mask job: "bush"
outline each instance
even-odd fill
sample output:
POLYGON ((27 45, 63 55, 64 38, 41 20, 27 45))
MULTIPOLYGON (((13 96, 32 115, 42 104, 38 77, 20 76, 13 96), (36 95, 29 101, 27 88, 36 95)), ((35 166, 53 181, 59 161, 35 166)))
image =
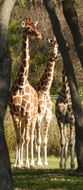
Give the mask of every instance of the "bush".
POLYGON ((9 114, 9 109, 8 109, 6 114, 5 123, 5 135, 8 147, 9 151, 10 154, 14 153, 16 148, 16 138, 15 131, 13 125, 12 119, 10 113, 9 114))
POLYGON ((48 155, 52 155, 59 156, 60 150, 60 136, 59 129, 57 124, 56 117, 53 115, 51 123, 49 128, 48 135, 48 155))

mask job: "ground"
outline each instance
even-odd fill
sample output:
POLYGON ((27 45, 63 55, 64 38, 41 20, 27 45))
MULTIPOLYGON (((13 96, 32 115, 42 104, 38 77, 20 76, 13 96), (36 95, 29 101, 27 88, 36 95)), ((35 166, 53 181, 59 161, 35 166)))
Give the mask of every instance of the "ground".
MULTIPOLYGON (((48 167, 39 168, 31 169, 13 169, 13 176, 14 180, 15 190, 83 190, 83 173, 78 173, 75 168, 75 170, 66 169, 68 170, 62 170, 58 169, 59 159, 57 158, 51 157, 47 160, 49 160, 49 164, 48 167)), ((68 160, 68 168, 69 166, 69 158, 68 160)))

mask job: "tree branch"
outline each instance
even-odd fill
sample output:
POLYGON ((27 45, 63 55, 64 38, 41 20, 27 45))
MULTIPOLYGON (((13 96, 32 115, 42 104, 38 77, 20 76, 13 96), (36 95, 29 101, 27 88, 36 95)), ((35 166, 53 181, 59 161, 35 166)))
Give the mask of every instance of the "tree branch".
POLYGON ((56 14, 54 4, 52 0, 43 0, 51 21, 52 26, 54 34, 56 37, 62 57, 64 66, 68 79, 70 87, 71 95, 72 99, 72 103, 74 112, 76 118, 79 118, 78 111, 78 109, 80 113, 83 113, 82 110, 81 101, 79 97, 77 89, 77 85, 75 76, 73 67, 71 59, 68 51, 66 47, 66 43, 64 39, 63 34, 62 35, 60 24, 56 14))
POLYGON ((63 0, 62 2, 63 12, 64 16, 69 27, 72 34, 75 45, 75 46, 78 56, 79 57, 82 68, 83 68, 83 37, 80 31, 80 29, 78 19, 77 13, 73 4, 73 1, 71 0, 63 0))

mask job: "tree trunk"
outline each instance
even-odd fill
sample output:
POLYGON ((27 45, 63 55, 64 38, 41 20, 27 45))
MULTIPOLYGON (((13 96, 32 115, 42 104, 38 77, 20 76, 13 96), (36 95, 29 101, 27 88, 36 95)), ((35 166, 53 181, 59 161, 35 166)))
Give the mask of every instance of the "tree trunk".
MULTIPOLYGON (((72 102, 73 110, 75 117, 76 136, 76 144, 77 158, 78 166, 78 170, 83 170, 83 150, 82 152, 83 146, 82 147, 83 142, 83 138, 80 137, 83 130, 83 107, 81 103, 80 97, 79 97, 77 89, 77 85, 76 80, 72 63, 69 53, 66 47, 66 43, 64 39, 63 34, 62 35, 60 24, 55 11, 54 2, 51 0, 44 0, 44 3, 50 18, 54 34, 56 36, 57 42, 58 42, 60 51, 62 56, 64 67, 66 71, 70 87, 72 102)), ((83 134, 82 136, 83 137, 83 134)))
MULTIPOLYGON (((76 152, 77 152, 77 163, 78 163, 78 169, 77 169, 78 171, 82 171, 83 172, 83 127, 82 127, 83 125, 82 126, 79 126, 79 124, 76 122, 76 152), (78 126, 79 126, 79 127, 78 126)), ((82 114, 82 117, 83 117, 83 114, 82 114)), ((83 123, 83 120, 82 123, 83 123)))
POLYGON ((9 95, 10 84, 11 74, 11 61, 8 49, 7 38, 8 40, 8 27, 11 14, 13 8, 15 3, 15 0, 2 0, 4 1, 0 1, 0 6, 1 4, 0 11, 0 190, 12 190, 14 189, 12 175, 9 156, 7 145, 5 140, 4 129, 4 119, 7 106, 8 99, 9 95))
POLYGON ((80 29, 78 19, 77 13, 76 11, 72 0, 64 0, 63 2, 62 0, 63 12, 64 16, 66 20, 72 34, 76 49, 78 56, 79 57, 82 68, 83 68, 83 37, 80 31, 80 29))

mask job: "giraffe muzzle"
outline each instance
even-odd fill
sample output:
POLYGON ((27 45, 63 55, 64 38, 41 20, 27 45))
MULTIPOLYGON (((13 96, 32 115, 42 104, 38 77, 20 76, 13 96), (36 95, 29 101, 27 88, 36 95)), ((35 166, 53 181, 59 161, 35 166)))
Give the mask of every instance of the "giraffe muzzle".
POLYGON ((37 33, 37 35, 38 39, 42 40, 42 37, 41 33, 37 33))

